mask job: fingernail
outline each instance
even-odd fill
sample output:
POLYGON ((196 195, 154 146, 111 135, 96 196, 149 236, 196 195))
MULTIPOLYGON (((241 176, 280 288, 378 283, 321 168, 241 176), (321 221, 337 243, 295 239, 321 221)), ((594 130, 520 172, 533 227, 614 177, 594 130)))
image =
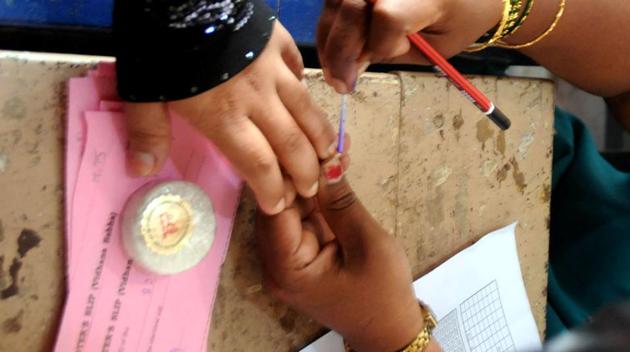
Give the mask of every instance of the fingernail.
POLYGON ((286 202, 284 198, 283 198, 274 206, 275 207, 271 210, 270 215, 275 215, 281 212, 285 209, 286 205, 286 202))
POLYGON ((338 142, 339 141, 334 141, 328 148, 326 151, 326 155, 325 155, 324 159, 326 159, 332 156, 337 152, 338 142))
POLYGON ((133 173, 140 176, 147 176, 151 174, 155 166, 156 160, 155 156, 153 154, 144 152, 132 152, 130 161, 130 165, 133 173))
POLYGON ((351 92, 354 92, 356 89, 358 79, 357 81, 356 77, 352 84, 351 88, 351 92))
POLYGON ((348 89, 345 83, 344 83, 340 80, 331 77, 329 82, 332 87, 337 91, 337 93, 343 94, 348 93, 348 89))
POLYGON ((351 74, 352 79, 350 81, 350 86, 347 86, 348 91, 345 93, 348 94, 353 93, 355 90, 357 85, 358 79, 358 72, 357 74, 356 72, 351 74))
POLYGON ((342 166, 340 160, 340 154, 337 154, 329 160, 324 163, 322 167, 324 176, 328 184, 333 184, 338 183, 342 179, 344 174, 342 166))
POLYGON ((310 187, 306 195, 307 199, 308 198, 315 196, 317 194, 319 187, 319 182, 317 181, 310 187))
POLYGON ((308 84, 306 78, 302 78, 301 82, 304 87, 307 88, 308 88, 308 84))

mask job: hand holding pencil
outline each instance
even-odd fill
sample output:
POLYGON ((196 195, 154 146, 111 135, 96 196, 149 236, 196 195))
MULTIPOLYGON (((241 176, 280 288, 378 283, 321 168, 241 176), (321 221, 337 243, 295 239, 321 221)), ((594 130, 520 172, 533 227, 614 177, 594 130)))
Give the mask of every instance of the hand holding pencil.
MULTIPOLYGON (((421 54, 423 59, 415 60, 432 64, 438 72, 444 75, 470 101, 499 127, 504 130, 510 127, 510 121, 489 99, 466 79, 426 40, 417 32, 421 30, 430 31, 432 26, 438 26, 440 15, 445 14, 440 9, 444 2, 435 0, 422 2, 397 0, 373 0, 369 3, 351 0, 334 1, 328 0, 324 8, 318 30, 318 47, 321 63, 326 81, 340 93, 347 93, 354 90, 358 76, 366 69, 371 61, 398 60, 411 56, 421 54), (412 46, 416 48, 418 52, 411 52, 412 46), (437 22, 431 23, 430 18, 437 22), (370 23, 366 22, 371 17, 370 23)), ((466 43, 463 47, 456 49, 454 53, 461 51, 490 28, 483 27, 484 21, 475 20, 478 25, 483 30, 469 41, 455 41, 455 43, 466 43)), ((501 18, 501 6, 494 6, 494 10, 498 11, 498 18, 501 18)), ((469 35, 472 31, 462 31, 469 35)))
POLYGON ((406 35, 420 32, 430 45, 443 56, 448 58, 463 51, 499 22, 502 17, 502 1, 494 0, 379 0, 372 4, 373 0, 326 0, 320 19, 317 31, 317 46, 320 62, 328 82, 340 93, 347 93, 351 91, 359 74, 371 63, 388 62, 386 63, 432 64, 421 53, 414 49, 406 35))

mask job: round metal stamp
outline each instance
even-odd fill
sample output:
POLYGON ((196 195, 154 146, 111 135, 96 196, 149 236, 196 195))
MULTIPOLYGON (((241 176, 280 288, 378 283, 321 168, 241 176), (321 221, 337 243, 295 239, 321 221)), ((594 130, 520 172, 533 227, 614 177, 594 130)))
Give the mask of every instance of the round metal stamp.
POLYGON ((203 190, 193 183, 182 181, 167 181, 145 185, 133 194, 128 201, 123 212, 122 221, 123 246, 130 257, 139 265, 149 271, 160 274, 174 274, 190 269, 199 263, 208 253, 214 240, 216 227, 216 220, 212 202, 203 190))

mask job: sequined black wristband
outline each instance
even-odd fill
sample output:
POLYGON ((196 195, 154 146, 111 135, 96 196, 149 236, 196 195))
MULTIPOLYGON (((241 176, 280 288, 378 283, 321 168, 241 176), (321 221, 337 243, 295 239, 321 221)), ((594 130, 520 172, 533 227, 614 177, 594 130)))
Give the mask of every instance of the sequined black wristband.
POLYGON ((256 59, 266 45, 272 32, 275 15, 262 0, 182 1, 175 6, 162 0, 148 0, 142 1, 118 0, 115 5, 114 16, 114 36, 116 44, 118 86, 119 95, 125 100, 137 102, 165 101, 187 98, 208 90, 231 78, 256 59))

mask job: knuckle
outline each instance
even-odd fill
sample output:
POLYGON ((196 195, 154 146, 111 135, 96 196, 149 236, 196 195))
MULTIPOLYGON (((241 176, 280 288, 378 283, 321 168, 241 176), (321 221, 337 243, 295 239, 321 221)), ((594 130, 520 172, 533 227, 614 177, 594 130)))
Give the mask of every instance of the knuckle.
POLYGON ((257 93, 261 92, 263 89, 262 84, 257 74, 248 74, 250 75, 246 75, 245 80, 246 83, 251 89, 252 90, 257 93))
POLYGON ((220 112, 224 114, 228 114, 232 112, 237 110, 238 103, 238 99, 235 95, 231 94, 229 94, 223 99, 221 99, 220 104, 220 112))
POLYGON ((378 6, 375 6, 372 13, 373 18, 380 20, 385 24, 395 24, 399 16, 397 16, 397 7, 389 6, 385 3, 379 3, 378 6))
POLYGON ((290 152, 303 149, 305 143, 305 139, 300 131, 290 131, 285 134, 282 148, 287 151, 290 152))
POLYGON ((252 170, 254 174, 268 174, 272 172, 277 165, 277 158, 273 155, 262 154, 254 156, 252 163, 252 170))
POLYGON ((223 99, 222 99, 214 106, 208 106, 191 122, 198 128, 209 136, 215 136, 225 130, 238 130, 247 117, 238 107, 238 103, 235 97, 229 96, 223 99))
POLYGON ((348 187, 337 187, 331 192, 329 201, 326 204, 326 209, 330 211, 341 211, 347 209, 356 204, 357 200, 356 196, 352 190, 348 187))
POLYGON ((396 6, 389 6, 384 4, 381 6, 377 6, 374 8, 372 13, 373 23, 375 22, 384 30, 390 32, 398 32, 405 33, 405 29, 411 25, 404 21, 405 15, 404 10, 396 6))
POLYGON ((359 17, 363 17, 363 11, 366 6, 365 1, 361 0, 346 0, 341 3, 339 15, 340 15, 342 19, 349 20, 353 20, 359 17))
POLYGON ((143 144, 152 145, 160 144, 168 142, 169 136, 168 130, 164 129, 155 129, 151 130, 143 129, 132 129, 128 132, 130 141, 143 144))

